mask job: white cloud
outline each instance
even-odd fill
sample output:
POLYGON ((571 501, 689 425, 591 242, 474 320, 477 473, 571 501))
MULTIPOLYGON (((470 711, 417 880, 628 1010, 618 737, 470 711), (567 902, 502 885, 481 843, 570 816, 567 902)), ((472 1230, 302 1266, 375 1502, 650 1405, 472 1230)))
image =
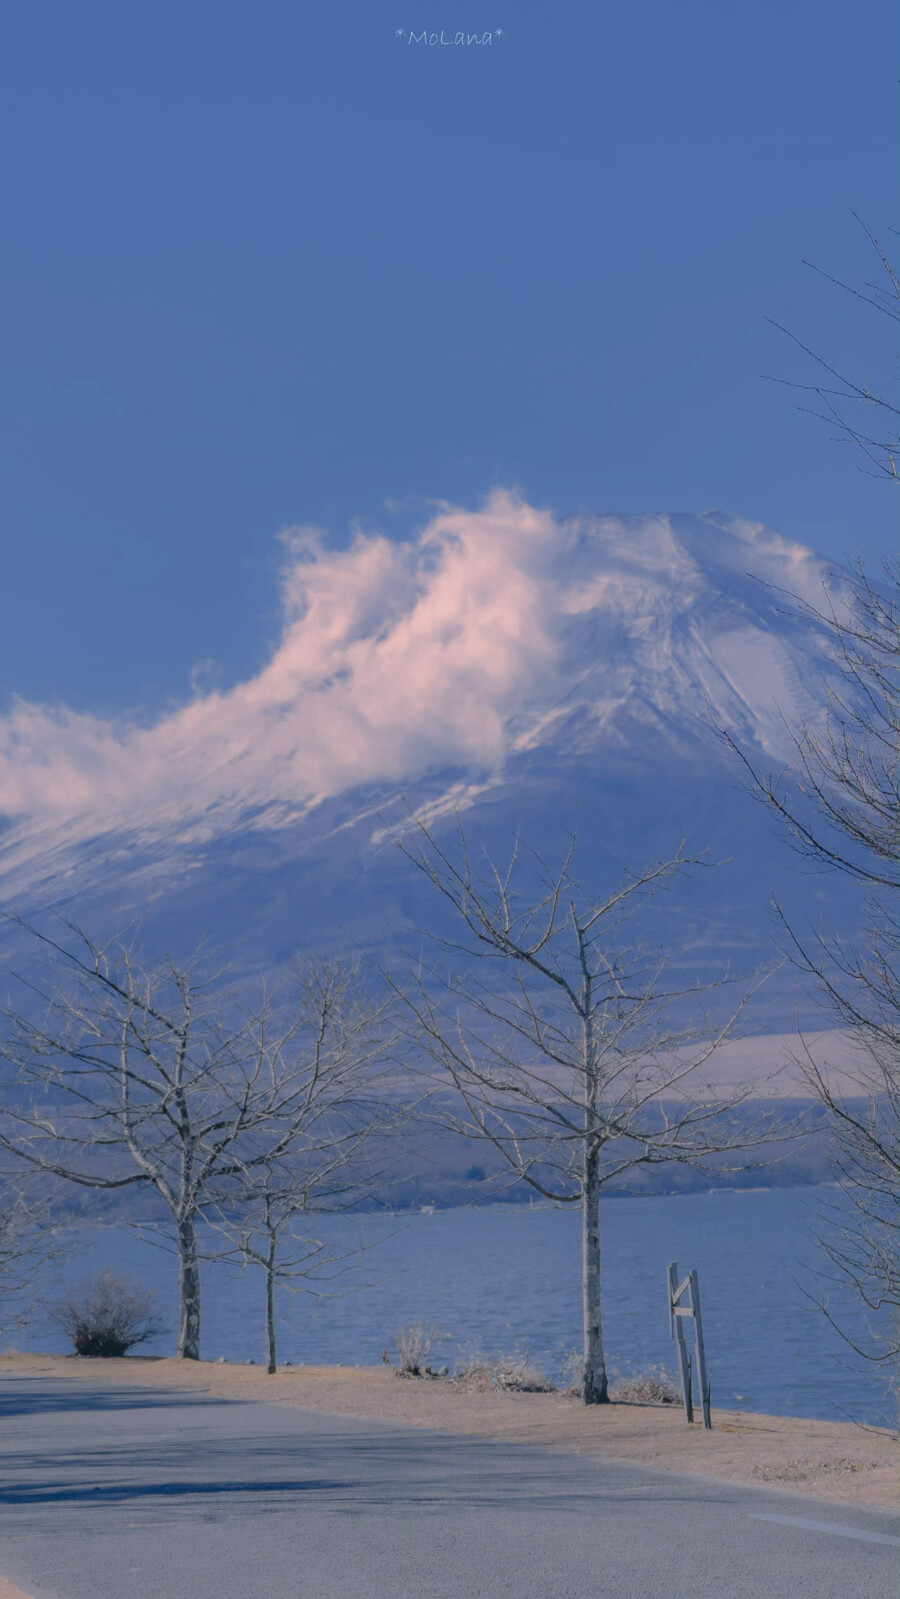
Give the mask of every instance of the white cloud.
POLYGON ((19 702, 0 722, 0 815, 11 823, 0 845, 0 869, 8 892, 40 879, 58 881, 72 870, 73 850, 95 838, 107 865, 128 860, 132 844, 159 845, 158 858, 241 825, 277 828, 323 800, 368 783, 410 785, 427 772, 454 766, 465 775, 457 794, 478 794, 512 754, 560 738, 568 749, 641 740, 648 726, 680 743, 687 729, 706 737, 706 704, 722 721, 773 750, 780 731, 777 706, 795 713, 810 709, 801 681, 814 671, 808 638, 773 628, 766 591, 746 573, 808 593, 822 580, 817 558, 755 525, 709 518, 556 518, 499 489, 475 512, 443 506, 410 542, 359 533, 346 550, 334 551, 313 531, 286 533, 281 640, 258 675, 226 692, 204 687, 210 663, 200 663, 191 701, 148 727, 19 702))
POLYGON ((262 806, 271 820, 368 781, 408 781, 436 764, 456 763, 491 770, 504 759, 506 717, 540 674, 552 673, 556 649, 551 625, 556 606, 548 602, 560 529, 551 516, 500 490, 477 512, 443 507, 411 543, 360 534, 345 551, 328 550, 317 535, 299 530, 285 535, 284 624, 280 643, 261 673, 227 692, 206 692, 149 728, 19 702, 0 723, 0 812, 11 818, 65 822, 69 838, 125 827, 150 833, 216 828, 262 806))

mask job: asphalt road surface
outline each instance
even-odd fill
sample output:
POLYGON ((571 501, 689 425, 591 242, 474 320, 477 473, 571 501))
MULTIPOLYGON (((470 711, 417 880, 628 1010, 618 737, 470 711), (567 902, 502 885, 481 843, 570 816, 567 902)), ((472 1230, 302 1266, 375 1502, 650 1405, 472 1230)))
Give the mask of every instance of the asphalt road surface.
POLYGON ((892 1514, 707 1481, 560 1452, 310 1412, 283 1405, 223 1400, 192 1393, 24 1377, 0 1380, 0 1573, 36 1599, 896 1599, 900 1566, 900 1527, 892 1514))

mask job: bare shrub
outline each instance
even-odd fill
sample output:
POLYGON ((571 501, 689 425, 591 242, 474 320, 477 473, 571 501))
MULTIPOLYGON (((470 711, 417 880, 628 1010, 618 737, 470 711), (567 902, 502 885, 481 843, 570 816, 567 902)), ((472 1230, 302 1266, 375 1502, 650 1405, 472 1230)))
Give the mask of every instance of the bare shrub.
POLYGON ((876 1462, 850 1457, 843 1456, 829 1459, 823 1459, 806 1457, 792 1459, 782 1463, 755 1466, 753 1475, 764 1481, 793 1482, 803 1482, 821 1476, 847 1477, 873 1469, 876 1462))
POLYGON ((394 1342, 399 1358, 398 1375, 402 1377, 434 1377, 438 1375, 428 1364, 428 1358, 435 1343, 440 1335, 434 1327, 426 1327, 420 1321, 400 1328, 395 1336, 394 1342))
POLYGON ((484 1392, 493 1391, 537 1393, 551 1393, 556 1391, 555 1386, 541 1371, 530 1363, 530 1357, 527 1351, 519 1358, 502 1355, 489 1360, 478 1356, 469 1357, 455 1372, 452 1379, 454 1386, 469 1391, 484 1392))
POLYGON ((662 1366, 650 1366, 640 1372, 627 1375, 615 1382, 611 1390, 611 1397, 616 1402, 649 1405, 675 1405, 683 1401, 677 1378, 662 1366))
POLYGON ((105 1270, 50 1308, 50 1319, 62 1329, 77 1355, 90 1358, 123 1356, 132 1348, 159 1335, 166 1329, 156 1311, 156 1295, 151 1291, 143 1289, 136 1280, 109 1270, 105 1270))

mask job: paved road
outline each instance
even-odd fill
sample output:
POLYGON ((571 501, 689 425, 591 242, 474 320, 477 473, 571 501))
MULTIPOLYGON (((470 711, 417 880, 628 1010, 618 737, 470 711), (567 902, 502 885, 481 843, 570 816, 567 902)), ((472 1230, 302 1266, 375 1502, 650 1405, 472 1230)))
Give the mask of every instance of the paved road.
POLYGON ((189 1393, 24 1377, 0 1380, 0 1573, 38 1599, 530 1599, 896 1599, 900 1529, 891 1515, 598 1461, 571 1454, 326 1415, 274 1404, 226 1401, 189 1393))

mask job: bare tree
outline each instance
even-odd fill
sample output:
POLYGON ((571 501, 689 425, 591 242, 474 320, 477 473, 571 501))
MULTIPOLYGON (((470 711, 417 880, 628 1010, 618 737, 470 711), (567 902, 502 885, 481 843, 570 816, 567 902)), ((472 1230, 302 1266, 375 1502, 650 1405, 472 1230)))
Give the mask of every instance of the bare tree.
MULTIPOLYGON (((883 1369, 896 1385, 900 1348, 900 1064, 895 1051, 892 1061, 883 1051, 881 1039, 862 1038, 854 1069, 856 1093, 836 1089, 827 1066, 806 1047, 797 1059, 813 1094, 828 1113, 833 1132, 842 1187, 839 1197, 823 1207, 817 1239, 828 1266, 820 1275, 813 1297, 832 1325, 856 1353, 883 1369), (863 1327, 848 1322, 844 1300, 847 1288, 863 1314, 863 1327), (833 1305, 828 1289, 830 1280, 838 1286, 838 1302, 833 1305)), ((854 1037, 860 1038, 860 1028, 854 1025, 854 1037)))
MULTIPOLYGON (((835 427, 838 437, 861 451, 869 474, 900 483, 898 467, 900 405, 896 391, 882 386, 874 390, 865 379, 853 377, 813 350, 789 330, 773 322, 780 332, 785 333, 807 355, 823 374, 818 383, 788 383, 814 397, 821 408, 811 413, 835 427)), ((896 326, 900 321, 900 280, 887 254, 877 239, 862 225, 879 264, 879 280, 860 289, 846 283, 808 262, 804 264, 896 326)), ((895 332, 892 353, 896 373, 898 359, 895 332)))
POLYGON ((753 790, 780 820, 796 850, 817 868, 838 871, 877 893, 896 894, 900 885, 900 561, 889 557, 883 564, 881 581, 870 579, 862 563, 824 592, 820 607, 789 594, 785 601, 824 632, 831 646, 824 713, 788 729, 792 746, 790 763, 780 769, 759 767, 736 743, 726 729, 719 731, 732 751, 742 762, 753 790))
MULTIPOLYGON (((792 760, 784 771, 767 770, 723 734, 747 772, 751 789, 783 827, 792 845, 817 871, 834 871, 861 886, 860 930, 855 940, 840 939, 826 927, 797 928, 780 912, 787 950, 802 974, 813 981, 828 1015, 854 1040, 854 1060, 839 1089, 827 1064, 804 1047, 796 1062, 814 1096, 828 1113, 845 1182, 844 1201, 820 1240, 838 1278, 874 1318, 865 1347, 845 1326, 842 1330, 857 1351, 896 1368, 900 1347, 900 918, 897 895, 900 886, 900 560, 888 558, 879 579, 871 578, 860 560, 851 574, 825 593, 819 608, 790 595, 790 604, 826 631, 832 654, 825 718, 792 727, 792 760)), ((824 373, 821 383, 805 386, 822 403, 819 415, 835 425, 839 436, 862 451, 864 469, 894 485, 900 482, 897 389, 852 378, 805 345, 800 345, 824 373)), ((879 280, 861 290, 823 274, 884 318, 884 328, 900 323, 900 280, 881 244, 865 229, 880 266, 879 280)), ((895 381, 898 361, 894 337, 889 353, 895 381)))
POLYGON ((692 1022, 683 1014, 701 991, 666 987, 664 959, 618 943, 624 924, 648 898, 697 864, 681 851, 624 879, 605 898, 589 894, 574 876, 572 852, 557 872, 531 856, 539 887, 523 896, 518 887, 521 864, 517 848, 506 870, 474 868, 461 825, 454 845, 442 847, 423 820, 415 818, 397 842, 455 913, 460 938, 431 934, 408 977, 391 979, 408 1008, 414 1041, 450 1086, 460 1107, 452 1122, 458 1131, 493 1145, 510 1174, 549 1200, 580 1206, 582 1219, 583 1403, 596 1405, 609 1399, 602 1327, 600 1199, 603 1189, 635 1168, 696 1161, 756 1138, 730 1115, 748 1096, 742 1091, 718 1095, 698 1075, 735 1024, 736 1012, 717 1024, 703 1016, 692 1022))
POLYGON ((375 999, 364 987, 358 966, 337 960, 302 962, 294 967, 297 1025, 290 1068, 307 1092, 288 1101, 281 1116, 283 1135, 275 1158, 240 1161, 240 1170, 231 1174, 209 1218, 226 1244, 216 1257, 259 1267, 264 1280, 267 1372, 277 1370, 276 1289, 309 1286, 356 1251, 329 1245, 308 1230, 313 1216, 340 1214, 374 1197, 387 1159, 383 1142, 398 1118, 383 1094, 383 1062, 389 1048, 385 999, 375 999))
POLYGON ((267 1372, 273 1375, 277 1370, 276 1291, 279 1286, 295 1287, 299 1279, 306 1280, 328 1259, 324 1242, 306 1232, 298 1234, 297 1221, 306 1211, 306 1184, 301 1181, 296 1187, 290 1174, 280 1164, 264 1166, 251 1175, 241 1190, 219 1216, 213 1218, 213 1224, 228 1241, 216 1258, 261 1268, 264 1283, 267 1372))
POLYGON ((18 929, 38 946, 49 968, 50 985, 28 978, 29 1010, 4 1006, 0 1054, 15 1067, 20 1092, 8 1111, 13 1131, 0 1136, 3 1145, 31 1167, 90 1189, 111 1192, 141 1186, 155 1191, 172 1217, 179 1278, 178 1355, 197 1360, 200 1354, 200 1254, 197 1225, 207 1202, 222 1196, 223 1186, 267 1164, 273 1166, 296 1145, 300 1120, 326 1127, 326 1107, 347 1097, 348 1062, 306 1049, 304 1008, 261 989, 251 1001, 219 975, 209 975, 199 954, 182 965, 168 960, 149 966, 120 940, 102 947, 70 925, 66 944, 18 920, 18 929))
POLYGON ((277 1329, 277 1290, 296 1296, 297 1292, 333 1293, 335 1277, 368 1246, 317 1236, 315 1218, 338 1215, 358 1202, 369 1189, 364 1179, 348 1175, 341 1159, 334 1159, 333 1174, 341 1170, 340 1203, 335 1203, 336 1191, 320 1185, 328 1181, 324 1170, 315 1181, 302 1172, 292 1171, 289 1162, 270 1163, 248 1174, 245 1185, 227 1206, 206 1213, 213 1227, 225 1239, 224 1248, 210 1250, 210 1258, 260 1269, 264 1286, 266 1369, 272 1375, 278 1370, 277 1329))
POLYGON ((52 1192, 46 1180, 38 1174, 24 1174, 19 1169, 0 1172, 0 1331, 6 1334, 26 1316, 29 1298, 50 1262, 62 1253, 63 1247, 52 1192))
POLYGON ((817 609, 798 600, 795 605, 828 632, 833 665, 824 717, 792 728, 793 758, 784 770, 763 769, 725 733, 724 737, 744 767, 751 789, 781 824, 794 849, 817 870, 836 872, 861 886, 861 926, 856 940, 838 938, 826 927, 799 928, 781 913, 786 950, 804 976, 811 978, 834 1025, 847 1030, 855 1046, 848 1087, 837 1088, 828 1065, 804 1049, 796 1061, 812 1093, 829 1114, 850 1204, 823 1242, 832 1263, 867 1309, 889 1313, 891 1332, 874 1323, 869 1353, 876 1360, 893 1361, 900 1352, 900 883, 900 561, 887 560, 879 583, 869 578, 861 565, 833 598, 817 609))

